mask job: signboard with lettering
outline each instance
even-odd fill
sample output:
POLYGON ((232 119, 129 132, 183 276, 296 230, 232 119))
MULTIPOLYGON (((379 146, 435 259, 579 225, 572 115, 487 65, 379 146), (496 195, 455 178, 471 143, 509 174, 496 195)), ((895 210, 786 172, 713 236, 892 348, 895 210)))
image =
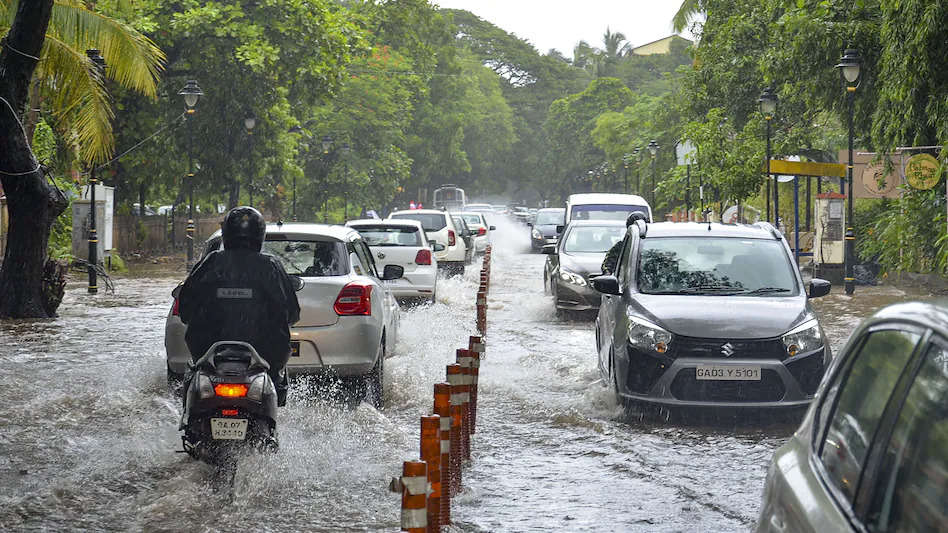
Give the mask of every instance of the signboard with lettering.
MULTIPOLYGON (((897 187, 904 183, 900 167, 904 155, 898 152, 887 155, 887 162, 885 159, 875 160, 879 154, 871 152, 854 152, 854 162, 853 175, 855 198, 889 198, 894 199, 900 197, 900 191, 897 187)), ((848 160, 848 153, 845 149, 839 152, 839 160, 845 164, 848 160)))
POLYGON ((908 159, 905 168, 906 179, 909 185, 915 189, 926 190, 933 188, 939 182, 939 166, 938 162, 932 155, 923 153, 924 154, 917 154, 908 159))

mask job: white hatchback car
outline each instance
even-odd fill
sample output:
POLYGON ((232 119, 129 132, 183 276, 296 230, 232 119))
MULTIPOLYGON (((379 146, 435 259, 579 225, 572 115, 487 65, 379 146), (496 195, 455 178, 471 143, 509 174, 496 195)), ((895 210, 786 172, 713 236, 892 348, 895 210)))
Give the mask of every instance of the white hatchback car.
POLYGON ((421 222, 426 233, 427 239, 440 245, 432 245, 439 267, 455 275, 463 275, 469 255, 463 236, 456 227, 450 213, 446 211, 430 209, 417 209, 392 212, 388 218, 394 220, 416 220, 421 222))
MULTIPOLYGON (((289 374, 335 375, 363 389, 366 398, 380 408, 384 392, 384 359, 395 346, 399 321, 399 306, 384 282, 401 276, 401 266, 390 265, 379 274, 370 250, 359 233, 343 226, 303 223, 268 224, 263 251, 277 258, 289 274, 300 276, 306 284, 297 294, 301 309, 299 321, 291 327, 292 354, 286 368, 289 374)), ((181 322, 177 312, 177 296, 180 286, 173 291, 175 300, 166 322, 165 343, 169 381, 181 379, 192 359, 185 341, 186 325, 181 322)), ((207 240, 205 255, 221 246, 220 231, 207 240)))
POLYGON ((395 298, 406 300, 422 300, 434 303, 436 299, 437 267, 438 263, 429 245, 421 222, 409 219, 399 220, 356 220, 345 223, 360 233, 372 252, 377 266, 384 269, 388 265, 399 265, 404 271, 402 278, 384 281, 395 298))
POLYGON ((484 212, 474 212, 466 211, 460 213, 470 229, 475 232, 474 238, 475 250, 476 253, 484 253, 491 240, 490 233, 497 228, 489 224, 484 212))

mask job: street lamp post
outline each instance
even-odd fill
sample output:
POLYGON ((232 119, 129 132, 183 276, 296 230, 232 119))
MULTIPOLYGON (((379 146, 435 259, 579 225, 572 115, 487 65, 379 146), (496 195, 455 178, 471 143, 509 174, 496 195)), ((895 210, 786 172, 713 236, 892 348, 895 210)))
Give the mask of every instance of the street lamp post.
POLYGON ((194 199, 193 195, 194 185, 194 179, 192 155, 193 137, 193 131, 190 122, 195 112, 195 107, 200 97, 204 94, 195 80, 188 80, 185 86, 178 94, 183 96, 186 109, 186 119, 188 123, 188 168, 187 175, 188 183, 189 205, 188 218, 186 230, 187 236, 187 266, 190 270, 193 260, 193 245, 195 228, 194 221, 194 199))
POLYGON ((642 195, 641 188, 641 161, 642 157, 640 148, 635 148, 632 153, 632 157, 636 163, 636 194, 642 195))
MULTIPOLYGON (((766 220, 771 220, 770 186, 771 176, 771 123, 777 107, 777 96, 771 87, 766 87, 758 100, 761 113, 763 114, 766 122, 766 171, 767 177, 765 181, 766 185, 765 201, 766 207, 766 220)), ((779 219, 778 212, 778 193, 777 184, 774 183, 773 203, 774 207, 774 215, 773 220, 776 228, 779 219)))
POLYGON ((660 147, 656 141, 657 140, 651 139, 647 147, 651 157, 651 188, 652 192, 651 197, 651 205, 654 209, 656 200, 655 184, 656 164, 656 157, 658 150, 660 147))
POLYGON ((844 287, 847 295, 853 295, 854 289, 855 236, 853 218, 853 201, 854 194, 853 185, 854 103, 854 97, 860 72, 860 57, 857 49, 846 49, 839 63, 834 67, 840 69, 842 76, 846 83, 846 89, 848 97, 848 123, 849 129, 847 179, 848 184, 847 199, 847 227, 845 237, 845 270, 844 287))
POLYGON ((244 119, 244 123, 245 129, 250 140, 250 154, 249 154, 251 162, 248 186, 249 202, 249 206, 253 208, 253 196, 254 186, 253 182, 254 176, 253 153, 252 155, 253 141, 252 132, 256 124, 256 117, 252 114, 248 114, 244 119))
MULTIPOLYGON (((98 243, 96 219, 96 191, 97 183, 95 162, 93 161, 90 168, 90 175, 89 179, 90 189, 90 227, 88 243, 88 294, 97 294, 97 280, 96 267, 98 263, 98 243)), ((94 74, 99 83, 104 83, 104 79, 106 64, 98 49, 88 49, 86 52, 88 58, 93 64, 94 74)))

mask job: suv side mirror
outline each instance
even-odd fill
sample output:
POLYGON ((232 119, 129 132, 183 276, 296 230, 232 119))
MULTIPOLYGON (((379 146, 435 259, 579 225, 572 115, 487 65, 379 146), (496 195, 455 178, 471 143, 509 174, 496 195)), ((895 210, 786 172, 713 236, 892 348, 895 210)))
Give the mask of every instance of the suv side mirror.
POLYGON ((602 275, 591 278, 590 281, 594 289, 601 293, 615 295, 620 295, 621 293, 618 280, 615 275, 602 275))
POLYGON ((496 230, 496 226, 491 225, 490 227, 489 225, 489 229, 490 231, 494 231, 496 230))
POLYGON ((556 228, 556 234, 558 235, 562 234, 565 228, 565 226, 563 225, 557 225, 556 228))
POLYGON ((818 278, 813 278, 810 282, 808 298, 816 298, 824 296, 830 293, 831 287, 831 282, 818 278))
POLYGON ((533 227, 533 223, 531 222, 527 222, 527 226, 529 227, 533 227))
POLYGON ((429 245, 432 249, 434 252, 438 252, 443 251, 447 248, 442 244, 436 241, 431 240, 433 241, 429 241, 429 245))
POLYGON ((398 279, 403 277, 404 271, 403 267, 399 265, 389 264, 384 267, 383 271, 382 280, 385 281, 398 279))

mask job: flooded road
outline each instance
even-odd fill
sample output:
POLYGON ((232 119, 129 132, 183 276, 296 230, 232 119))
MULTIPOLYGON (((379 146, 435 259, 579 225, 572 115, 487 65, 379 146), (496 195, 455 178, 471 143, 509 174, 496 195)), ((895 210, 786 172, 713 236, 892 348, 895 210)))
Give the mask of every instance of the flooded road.
MULTIPOLYGON (((89 297, 81 283, 70 284, 57 320, 0 322, 0 487, 0 530, 171 531, 398 531, 399 497, 387 491, 388 481, 400 472, 401 462, 418 456, 418 417, 431 411, 433 383, 444 380, 444 367, 474 331, 474 298, 477 270, 474 265, 462 279, 440 280, 436 306, 403 311, 397 345, 385 368, 389 389, 382 412, 364 404, 351 408, 308 396, 296 386, 279 418, 281 449, 276 455, 252 457, 241 463, 232 496, 211 489, 211 469, 178 452, 180 401, 167 392, 164 363, 164 322, 177 276, 116 279, 116 293, 89 297)), ((463 491, 453 503, 454 531, 733 531, 751 528, 758 512, 764 475, 773 450, 791 433, 792 423, 686 425, 625 419, 608 390, 599 384, 592 321, 557 319, 542 289, 543 255, 530 254, 526 227, 497 219, 486 358, 481 367, 478 425, 463 491)), ((837 290, 817 304, 835 353, 860 319, 884 304, 918 296, 887 287, 859 287, 851 299, 837 290)))

